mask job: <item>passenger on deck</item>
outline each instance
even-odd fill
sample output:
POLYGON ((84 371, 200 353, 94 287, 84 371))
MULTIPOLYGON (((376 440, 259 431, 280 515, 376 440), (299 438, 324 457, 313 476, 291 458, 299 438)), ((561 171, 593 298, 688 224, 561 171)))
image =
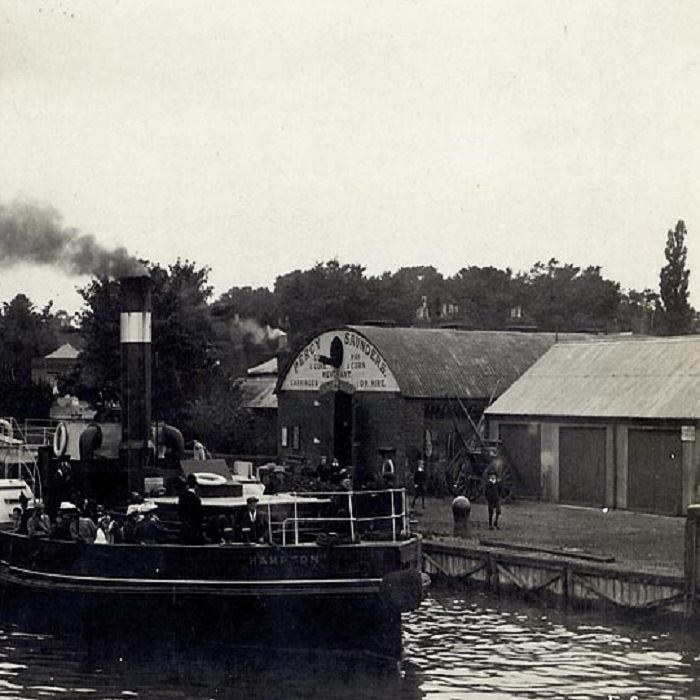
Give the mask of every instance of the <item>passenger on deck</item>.
POLYGON ((97 532, 97 527, 94 522, 90 518, 82 516, 79 510, 76 508, 70 512, 70 530, 72 538, 75 542, 86 544, 94 544, 97 532))
POLYGON ((21 534, 22 526, 22 517, 23 513, 21 507, 14 507, 12 513, 12 531, 15 533, 21 534))
POLYGON ((136 537, 136 541, 142 544, 159 544, 164 542, 166 538, 164 528, 155 514, 158 505, 150 501, 146 501, 140 508, 143 519, 137 523, 135 531, 136 537))
POLYGON ((78 512, 74 504, 67 502, 62 502, 57 513, 52 527, 49 534, 50 539, 65 541, 72 541, 73 537, 71 531, 71 521, 70 512, 74 511, 78 512))
POLYGON ((97 530, 95 542, 97 544, 113 544, 115 540, 116 523, 107 512, 99 518, 97 525, 97 530))
POLYGON ((203 513, 201 499, 197 493, 197 477, 193 474, 189 474, 187 478, 187 488, 178 499, 178 508, 181 527, 180 532, 180 539, 183 544, 196 545, 203 544, 204 541, 202 528, 203 524, 203 513))
POLYGON ((67 502, 71 497, 73 490, 72 470, 69 462, 65 460, 58 464, 50 480, 50 488, 47 499, 46 509, 50 519, 55 520, 58 513, 63 502, 67 502))
POLYGON ((48 516, 44 511, 44 505, 42 501, 38 499, 29 504, 30 509, 33 509, 27 522, 27 533, 29 537, 44 538, 48 538, 51 528, 51 524, 48 516))
POLYGON ((272 495, 277 494, 279 490, 278 480, 276 475, 273 471, 268 473, 262 477, 262 481, 264 485, 264 489, 263 493, 266 495, 272 495))
POLYGON ((237 518, 235 531, 237 541, 250 544, 263 544, 269 539, 269 531, 267 519, 257 508, 259 501, 258 497, 253 496, 247 497, 247 505, 246 509, 240 512, 237 518))
POLYGON ((351 492, 353 488, 352 479, 349 473, 346 469, 342 469, 340 473, 340 479, 339 486, 341 490, 351 492))
POLYGON ((115 533, 115 542, 129 544, 133 544, 137 543, 136 530, 138 524, 143 517, 140 504, 130 504, 127 508, 125 521, 118 533, 115 533))

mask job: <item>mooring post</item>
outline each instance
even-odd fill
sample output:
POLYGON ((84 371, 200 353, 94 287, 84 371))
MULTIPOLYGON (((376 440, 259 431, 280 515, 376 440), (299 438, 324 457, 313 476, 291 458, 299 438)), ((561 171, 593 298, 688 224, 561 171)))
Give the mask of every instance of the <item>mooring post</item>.
POLYGON ((458 537, 463 536, 467 536, 468 532, 468 528, 471 506, 469 499, 464 496, 457 496, 452 503, 452 509, 454 525, 454 536, 458 537))
POLYGON ((688 506, 687 512, 685 529, 684 562, 685 594, 685 614, 689 617, 695 614, 698 582, 698 566, 699 562, 698 551, 698 534, 700 526, 700 504, 692 504, 688 506))

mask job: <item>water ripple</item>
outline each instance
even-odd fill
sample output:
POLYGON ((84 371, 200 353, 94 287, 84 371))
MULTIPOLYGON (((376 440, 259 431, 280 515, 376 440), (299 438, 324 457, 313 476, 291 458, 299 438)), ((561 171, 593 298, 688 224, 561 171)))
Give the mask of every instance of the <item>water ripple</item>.
POLYGON ((133 697, 160 700, 217 700, 244 697, 248 700, 448 700, 467 698, 477 700, 588 700, 617 695, 626 700, 635 694, 642 698, 680 700, 700 697, 700 639, 690 631, 638 625, 597 615, 572 614, 479 594, 436 591, 418 610, 405 616, 404 633, 405 660, 402 673, 378 673, 365 667, 339 667, 336 663, 304 665, 272 655, 253 672, 236 662, 229 650, 188 650, 181 656, 155 655, 155 659, 101 659, 97 665, 79 642, 32 635, 19 630, 0 630, 0 698, 29 700, 89 697, 98 700, 128 700, 133 697))

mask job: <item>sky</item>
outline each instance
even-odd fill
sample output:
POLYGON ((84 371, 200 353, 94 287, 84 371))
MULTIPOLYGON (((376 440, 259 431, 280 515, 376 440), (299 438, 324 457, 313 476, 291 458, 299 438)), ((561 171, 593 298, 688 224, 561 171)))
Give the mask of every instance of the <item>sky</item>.
MULTIPOLYGON (((109 251, 123 246, 129 255, 168 265, 181 258, 209 267, 216 297, 234 286, 272 287, 277 276, 333 259, 364 265, 369 276, 414 265, 432 265, 447 277, 470 265, 527 271, 538 261, 601 266, 603 275, 629 289, 657 288, 667 231, 681 218, 686 222, 692 302, 700 306, 700 4, 695 0, 538 1, 528 0, 295 0, 291 2, 220 0, 105 0, 101 1, 0 0, 0 206, 51 207, 58 226, 109 251)), ((76 311, 82 303, 75 290, 90 279, 44 259, 41 266, 4 253, 0 258, 0 303, 22 291, 39 307, 52 298, 56 307, 76 311)))

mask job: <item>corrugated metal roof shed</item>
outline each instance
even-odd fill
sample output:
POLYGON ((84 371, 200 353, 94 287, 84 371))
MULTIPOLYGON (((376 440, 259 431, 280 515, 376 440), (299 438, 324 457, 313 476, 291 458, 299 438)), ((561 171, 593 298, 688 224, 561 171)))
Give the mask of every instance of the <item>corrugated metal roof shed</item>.
POLYGON ((700 419, 700 335, 679 338, 616 339, 583 343, 568 342, 555 345, 496 401, 487 411, 487 415, 520 416, 602 418, 700 419))
POLYGON ((349 326, 363 335, 379 349, 395 377, 404 396, 418 398, 458 397, 463 398, 488 398, 499 395, 529 368, 556 342, 557 336, 552 333, 531 333, 367 326, 349 326))

